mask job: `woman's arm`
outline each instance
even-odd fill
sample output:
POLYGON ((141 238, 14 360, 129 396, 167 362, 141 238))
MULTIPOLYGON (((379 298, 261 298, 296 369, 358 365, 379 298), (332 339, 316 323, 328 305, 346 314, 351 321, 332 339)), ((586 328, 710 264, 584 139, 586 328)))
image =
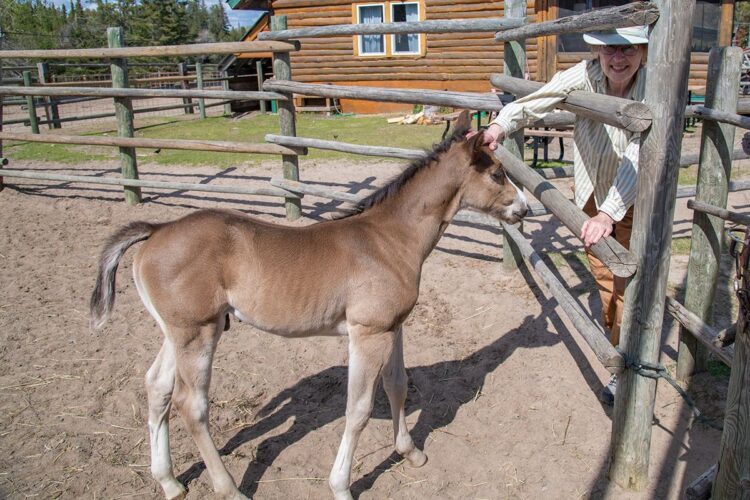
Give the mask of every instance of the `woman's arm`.
POLYGON ((602 238, 611 235, 615 223, 623 219, 629 208, 633 205, 636 195, 636 183, 640 143, 640 136, 635 136, 628 145, 616 173, 614 181, 608 192, 607 196, 599 208, 599 213, 583 224, 581 238, 587 247, 596 243, 602 238))
POLYGON ((558 73, 546 84, 538 90, 526 96, 516 100, 503 107, 497 117, 485 132, 485 144, 488 144, 493 151, 497 146, 497 142, 501 141, 505 136, 526 125, 537 121, 542 118, 573 91, 585 88, 586 82, 586 73, 588 61, 583 61, 569 69, 558 73))

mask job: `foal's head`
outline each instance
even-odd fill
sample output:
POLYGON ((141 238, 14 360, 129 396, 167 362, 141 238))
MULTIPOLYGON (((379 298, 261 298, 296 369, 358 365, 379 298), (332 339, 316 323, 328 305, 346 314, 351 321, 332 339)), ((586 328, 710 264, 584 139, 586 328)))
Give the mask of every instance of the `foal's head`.
MULTIPOLYGON (((490 214, 499 219, 512 224, 517 222, 525 216, 528 210, 526 198, 522 192, 508 177, 503 166, 488 147, 484 143, 483 132, 481 131, 460 144, 463 149, 463 157, 469 164, 461 189, 462 193, 461 199, 462 205, 490 214)), ((454 130, 454 134, 466 134, 470 129, 470 118, 468 112, 464 110, 457 121, 454 130)))

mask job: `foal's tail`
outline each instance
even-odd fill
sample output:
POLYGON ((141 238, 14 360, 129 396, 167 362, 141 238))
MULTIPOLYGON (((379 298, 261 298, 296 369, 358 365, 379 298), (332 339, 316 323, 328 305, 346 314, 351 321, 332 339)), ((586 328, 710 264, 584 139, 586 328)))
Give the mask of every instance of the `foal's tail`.
POLYGON ((128 248, 138 242, 145 240, 150 237, 158 225, 142 222, 133 222, 119 230, 109 238, 100 256, 96 283, 90 301, 91 326, 95 329, 101 327, 108 317, 113 307, 116 273, 120 260, 128 248))

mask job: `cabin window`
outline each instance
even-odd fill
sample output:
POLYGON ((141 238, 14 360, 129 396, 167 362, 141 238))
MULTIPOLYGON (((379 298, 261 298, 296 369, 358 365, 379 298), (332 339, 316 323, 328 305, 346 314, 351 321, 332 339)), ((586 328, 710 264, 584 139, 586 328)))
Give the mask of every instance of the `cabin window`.
MULTIPOLYGON (((358 37, 359 51, 359 55, 365 56, 370 55, 385 55, 385 36, 381 34, 376 34, 372 35, 361 35, 358 37)), ((357 24, 379 24, 385 22, 385 8, 384 4, 375 4, 371 5, 357 5, 357 24)))
MULTIPOLYGON (((353 35, 354 49, 356 55, 363 57, 379 56, 388 58, 395 57, 423 56, 425 49, 425 34, 400 33, 387 35, 375 34, 353 35)), ((372 3, 352 4, 352 16, 354 24, 371 24, 405 22, 416 22, 424 20, 424 0, 412 1, 398 1, 394 0, 381 3, 372 3)))
MULTIPOLYGON (((394 55, 399 54, 420 54, 420 38, 418 34, 394 34, 392 37, 392 52, 394 55)), ((419 3, 391 3, 391 22, 414 22, 419 21, 419 3)))
MULTIPOLYGON (((579 14, 593 10, 624 5, 630 3, 630 0, 558 0, 558 18, 561 18, 579 14)), ((581 33, 557 35, 557 48, 558 52, 590 52, 589 46, 583 41, 583 37, 581 33)))
POLYGON ((693 22, 693 28, 692 51, 697 52, 707 52, 718 44, 719 26, 721 14, 720 12, 721 8, 719 0, 697 0, 694 11, 693 22))

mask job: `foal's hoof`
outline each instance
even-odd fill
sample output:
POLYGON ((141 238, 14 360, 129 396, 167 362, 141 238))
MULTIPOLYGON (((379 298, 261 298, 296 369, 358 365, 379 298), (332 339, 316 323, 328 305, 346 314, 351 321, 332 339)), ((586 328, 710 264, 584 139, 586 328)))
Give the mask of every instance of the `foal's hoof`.
POLYGON ((164 488, 165 492, 165 496, 167 500, 180 500, 186 498, 187 494, 187 490, 185 488, 181 483, 175 481, 164 488))
POLYGON ((427 461, 427 455, 422 451, 416 448, 404 456, 410 465, 410 466, 416 468, 422 467, 427 461))

